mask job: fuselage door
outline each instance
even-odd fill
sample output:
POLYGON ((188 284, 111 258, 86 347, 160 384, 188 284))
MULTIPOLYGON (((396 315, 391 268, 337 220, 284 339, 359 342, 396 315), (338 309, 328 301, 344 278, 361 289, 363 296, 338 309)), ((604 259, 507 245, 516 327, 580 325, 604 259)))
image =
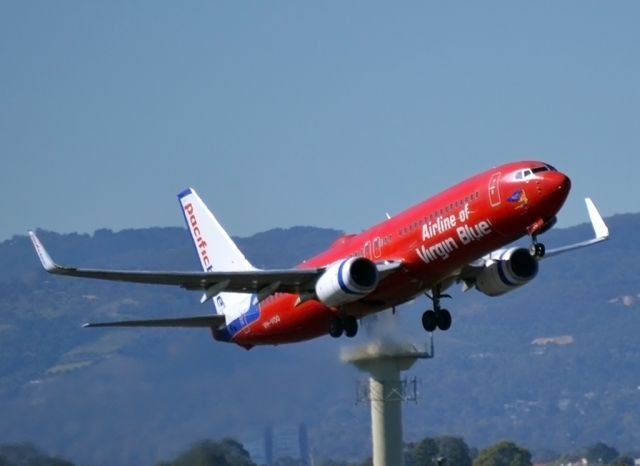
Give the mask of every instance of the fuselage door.
POLYGON ((493 208, 501 204, 500 190, 500 179, 501 173, 500 172, 493 174, 490 180, 488 187, 489 196, 490 204, 493 208))
POLYGON ((376 236, 373 240, 373 259, 378 259, 381 257, 382 253, 382 247, 383 239, 378 236, 376 236))

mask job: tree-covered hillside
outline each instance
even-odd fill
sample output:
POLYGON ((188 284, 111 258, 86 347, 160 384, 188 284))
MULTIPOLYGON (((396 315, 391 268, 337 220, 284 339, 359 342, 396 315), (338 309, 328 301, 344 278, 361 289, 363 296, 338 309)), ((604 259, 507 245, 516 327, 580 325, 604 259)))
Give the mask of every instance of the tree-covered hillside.
MULTIPOLYGON (((52 276, 43 272, 26 236, 17 236, 0 244, 0 443, 33 441, 50 452, 86 465, 150 465, 175 456, 196 439, 235 436, 247 444, 256 443, 267 425, 303 422, 308 426, 312 450, 340 452, 331 457, 360 460, 370 455, 369 409, 355 404, 354 381, 365 376, 338 362, 340 345, 363 343, 368 338, 365 331, 353 341, 322 338, 298 345, 256 348, 250 351, 213 341, 206 330, 112 330, 79 328, 85 320, 203 314, 198 294, 174 288, 112 283, 52 276)), ((498 299, 452 289, 454 300, 446 303, 455 318, 450 332, 436 334, 436 358, 417 364, 408 375, 420 380, 420 399, 405 406, 405 437, 408 441, 451 434, 460 436, 479 448, 507 437, 532 449, 567 451, 602 440, 625 451, 640 444, 640 282, 640 248, 634 238, 640 226, 640 215, 621 215, 607 219, 613 238, 607 243, 542 261, 539 276, 530 284, 498 299)), ((119 231, 99 230, 93 235, 39 233, 53 256, 59 263, 97 267, 196 270, 197 262, 187 233, 178 227, 119 231)), ((237 240, 251 261, 259 267, 288 267, 331 244, 339 232, 306 227, 266 232, 237 240)), ((419 326, 420 313, 427 305, 426 299, 402 306, 396 316, 398 337, 422 340, 425 336, 419 326)), ((550 232, 542 238, 550 248, 591 236, 589 224, 550 232)))

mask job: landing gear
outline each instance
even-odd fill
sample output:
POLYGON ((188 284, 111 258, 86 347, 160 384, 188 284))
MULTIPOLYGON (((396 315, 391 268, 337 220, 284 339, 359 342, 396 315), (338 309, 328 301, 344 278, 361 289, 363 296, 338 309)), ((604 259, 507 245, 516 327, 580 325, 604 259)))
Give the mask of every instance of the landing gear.
POLYGON ((330 324, 329 333, 332 337, 337 338, 341 337, 343 333, 350 338, 354 337, 358 331, 358 323, 356 318, 352 316, 346 315, 344 316, 336 316, 332 317, 330 324))
POLYGON ((445 309, 439 309, 438 311, 428 310, 422 314, 422 324, 424 329, 428 332, 432 332, 436 330, 436 328, 445 331, 450 328, 452 323, 452 319, 451 315, 449 311, 445 309))
POLYGON ((331 320, 330 324, 329 333, 333 338, 338 338, 342 335, 344 331, 344 327, 341 319, 337 317, 333 317, 331 320))
POLYGON ((545 245, 537 241, 537 235, 532 235, 532 243, 530 247, 530 251, 533 256, 536 257, 540 258, 544 257, 546 250, 545 245))
POLYGON ((422 324, 424 329, 428 332, 432 332, 438 329, 445 331, 451 327, 452 319, 450 312, 446 309, 442 309, 440 306, 440 299, 444 297, 449 298, 451 297, 448 295, 444 295, 440 293, 440 288, 439 286, 434 289, 433 295, 427 295, 431 300, 433 304, 433 310, 428 310, 423 313, 422 318, 422 324))
POLYGON ((436 313, 432 310, 428 310, 423 313, 422 318, 422 324, 424 329, 428 332, 434 332, 437 327, 437 318, 436 313))
POLYGON ((537 241, 538 235, 544 233, 554 226, 558 218, 554 217, 546 221, 541 218, 536 221, 527 228, 527 233, 531 236, 532 242, 530 247, 530 251, 531 255, 538 258, 542 258, 545 254, 545 246, 537 241))
POLYGON ((349 338, 354 338, 358 331, 358 323, 356 318, 352 316, 346 316, 343 321, 343 326, 345 331, 345 335, 349 338))
POLYGON ((449 311, 445 309, 441 309, 440 311, 436 313, 437 321, 438 328, 442 331, 446 331, 450 328, 452 323, 452 319, 451 315, 449 311))

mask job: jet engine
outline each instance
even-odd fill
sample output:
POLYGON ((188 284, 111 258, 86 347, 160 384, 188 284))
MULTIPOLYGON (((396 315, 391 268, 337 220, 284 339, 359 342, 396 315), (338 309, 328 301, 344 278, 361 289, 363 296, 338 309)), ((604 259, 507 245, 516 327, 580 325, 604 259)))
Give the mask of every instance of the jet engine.
POLYGON ((371 261, 365 258, 359 257, 354 257, 336 262, 329 266, 316 282, 315 291, 318 298, 325 305, 334 307, 351 302, 356 301, 374 290, 378 284, 379 280, 378 271, 376 265, 371 261))
POLYGON ((512 248, 507 250, 497 251, 491 254, 485 268, 477 275, 475 285, 478 290, 489 296, 496 296, 504 294, 531 281, 538 274, 538 262, 528 249, 524 248, 512 248))

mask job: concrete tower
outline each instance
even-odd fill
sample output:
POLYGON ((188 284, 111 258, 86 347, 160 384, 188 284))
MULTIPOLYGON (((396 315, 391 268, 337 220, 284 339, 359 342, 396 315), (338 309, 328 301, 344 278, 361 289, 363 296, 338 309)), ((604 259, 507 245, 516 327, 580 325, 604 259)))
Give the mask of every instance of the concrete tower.
POLYGON ((404 464, 403 451, 402 416, 401 404, 405 399, 405 390, 404 385, 400 377, 400 372, 408 370, 418 359, 433 358, 433 342, 432 338, 428 347, 420 347, 416 345, 391 342, 376 342, 359 348, 342 350, 341 361, 353 364, 360 370, 369 373, 369 381, 368 398, 370 402, 371 412, 373 453, 373 466, 400 466, 404 464))

